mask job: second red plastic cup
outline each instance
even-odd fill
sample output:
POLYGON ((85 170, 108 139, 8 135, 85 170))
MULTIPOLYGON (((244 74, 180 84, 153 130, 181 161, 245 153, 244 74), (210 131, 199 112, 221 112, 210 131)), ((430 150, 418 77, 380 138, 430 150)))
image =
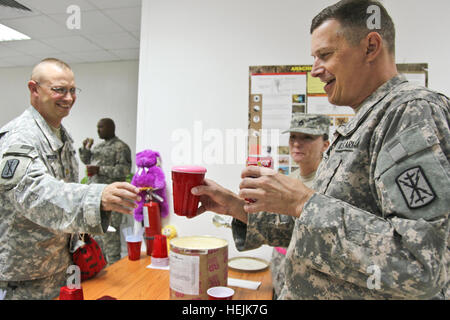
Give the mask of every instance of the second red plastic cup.
POLYGON ((203 167, 199 166, 177 166, 172 168, 173 195, 174 207, 174 212, 180 216, 193 217, 197 215, 198 204, 199 202, 199 197, 191 194, 191 190, 192 188, 202 184, 207 170, 203 167))
POLYGON ((145 240, 147 249, 146 250, 147 255, 150 256, 152 255, 153 245, 154 240, 150 239, 156 235, 161 234, 161 227, 160 208, 158 203, 152 201, 148 203, 145 203, 143 208, 145 233, 146 238, 145 240))
POLYGON ((169 265, 169 261, 167 249, 167 239, 165 235, 155 235, 154 237, 153 248, 151 258, 151 262, 153 266, 158 267, 166 267, 169 265))
POLYGON ((157 258, 166 258, 168 257, 167 248, 167 239, 165 235, 155 235, 154 238, 152 257, 157 258))
POLYGON ((142 237, 134 236, 135 235, 131 235, 126 237, 128 252, 128 259, 134 261, 134 260, 138 260, 140 259, 141 249, 142 237))
POLYGON ((64 286, 60 288, 60 291, 59 300, 84 300, 83 291, 84 290, 80 287, 81 288, 76 288, 70 289, 69 287, 65 286, 64 286))

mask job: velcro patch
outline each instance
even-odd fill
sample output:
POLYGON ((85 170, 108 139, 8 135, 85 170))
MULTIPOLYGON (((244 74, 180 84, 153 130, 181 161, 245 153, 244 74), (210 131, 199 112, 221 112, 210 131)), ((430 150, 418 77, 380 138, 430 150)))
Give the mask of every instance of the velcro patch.
POLYGON ((406 170, 402 173, 396 178, 396 182, 400 190, 405 201, 410 209, 415 209, 420 208, 429 204, 436 198, 435 192, 434 192, 425 175, 425 174, 420 166, 416 166, 406 170))
POLYGON ((5 163, 5 164, 2 171, 1 177, 4 179, 10 179, 13 177, 18 165, 20 162, 20 160, 16 159, 8 159, 5 163))

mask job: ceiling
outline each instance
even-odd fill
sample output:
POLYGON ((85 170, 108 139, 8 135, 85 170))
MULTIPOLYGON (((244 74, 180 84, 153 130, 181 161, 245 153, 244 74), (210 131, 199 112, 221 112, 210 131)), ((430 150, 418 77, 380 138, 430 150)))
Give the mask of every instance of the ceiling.
POLYGON ((0 5, 0 23, 5 25, 29 36, 31 40, 24 40, 0 42, 0 67, 32 66, 47 56, 58 58, 70 64, 79 63, 128 60, 137 60, 139 56, 140 22, 141 12, 141 0, 0 0, 0 2, 11 4, 17 2, 31 10, 27 11, 0 5), (77 10, 79 10, 79 20, 77 20, 77 10), (68 27, 76 26, 72 30, 68 27), (77 21, 81 22, 78 28, 77 21))

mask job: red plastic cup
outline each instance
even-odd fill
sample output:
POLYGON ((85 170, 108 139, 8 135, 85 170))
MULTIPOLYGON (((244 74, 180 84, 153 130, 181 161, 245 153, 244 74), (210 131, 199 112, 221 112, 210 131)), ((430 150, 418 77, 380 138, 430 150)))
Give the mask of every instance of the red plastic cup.
POLYGON ((59 300, 84 300, 83 291, 81 287, 79 288, 75 288, 71 289, 66 286, 64 286, 60 288, 60 291, 59 300))
POLYGON ((154 235, 153 249, 151 259, 152 266, 165 267, 169 265, 169 260, 167 250, 167 239, 165 235, 154 235))
POLYGON ((140 259, 140 255, 141 249, 142 238, 138 236, 130 235, 126 237, 128 252, 128 256, 129 260, 135 261, 140 259))
POLYGON ((152 257, 157 258, 166 258, 168 257, 167 250, 167 239, 165 235, 155 235, 154 238, 152 257))
POLYGON ((191 194, 191 189, 199 185, 203 184, 204 177, 207 170, 203 167, 199 166, 177 166, 172 168, 172 169, 174 212, 180 216, 192 217, 196 216, 200 197, 191 194))
MULTIPOLYGON (((268 156, 254 155, 249 155, 246 162, 246 166, 261 166, 274 169, 273 168, 273 161, 272 157, 268 156)), ((253 199, 245 198, 246 201, 250 203, 254 203, 256 201, 253 199)))
POLYGON ((90 177, 94 176, 96 174, 89 173, 88 167, 89 168, 93 166, 94 165, 86 165, 87 176, 90 177))
POLYGON ((209 300, 232 300, 232 298, 235 292, 232 288, 225 287, 221 286, 216 286, 218 287, 212 287, 207 290, 207 295, 208 293, 209 300))
MULTIPOLYGON (((144 211, 143 209, 144 216, 144 220, 145 234, 146 238, 154 237, 156 235, 161 233, 161 227, 160 208, 158 203, 153 201, 144 204, 144 211)), ((153 244, 154 240, 150 239, 145 239, 146 243, 146 253, 149 257, 152 255, 153 244)))

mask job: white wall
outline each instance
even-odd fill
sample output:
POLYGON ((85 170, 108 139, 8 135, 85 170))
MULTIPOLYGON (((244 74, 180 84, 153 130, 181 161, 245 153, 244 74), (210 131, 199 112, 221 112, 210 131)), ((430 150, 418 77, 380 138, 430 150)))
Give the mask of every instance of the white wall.
MULTIPOLYGON (((109 117, 115 121, 116 127, 116 135, 130 146, 133 155, 135 154, 137 98, 138 61, 123 61, 121 62, 91 63, 71 65, 75 75, 76 83, 82 90, 69 116, 63 120, 63 124, 69 131, 74 139, 74 146, 78 149, 86 137, 94 137, 94 144, 101 141, 98 137, 96 125, 100 118, 109 117)), ((2 98, 0 102, 0 127, 23 112, 29 105, 29 92, 26 84, 30 78, 32 67, 24 67, 20 68, 0 68, 0 90, 2 98)), ((85 166, 80 162, 80 180, 85 174, 85 166)), ((134 155, 132 157, 134 163, 134 155)))
MULTIPOLYGON (((189 148, 193 154, 191 162, 206 166, 208 170, 207 176, 232 190, 237 191, 245 158, 238 159, 240 163, 230 164, 216 164, 206 163, 202 156, 211 143, 203 134, 216 128, 223 139, 227 129, 247 129, 248 87, 248 66, 256 65, 311 64, 309 22, 322 8, 335 2, 326 0, 307 1, 291 0, 214 0, 168 1, 148 0, 143 2, 142 14, 139 88, 136 151, 148 148, 160 151, 163 159, 163 166, 171 193, 170 168, 177 163, 172 159, 172 151, 180 146, 180 140, 174 140, 172 134, 184 128, 186 136, 199 137, 189 148)), ((450 30, 450 22, 446 17, 450 8, 449 2, 445 0, 386 0, 385 3, 397 27, 397 63, 429 62, 429 86, 450 95, 446 79, 450 64, 447 57, 450 50, 450 44, 442 34, 450 30)), ((180 236, 209 234, 229 239, 231 257, 237 254, 229 229, 215 227, 211 222, 213 214, 207 213, 190 221, 172 214, 163 224, 171 223, 177 226, 180 236)), ((263 248, 249 254, 266 257, 270 256, 271 248, 263 248)))
POLYGON ((450 68, 450 59, 448 58, 450 49, 449 37, 447 33, 450 28, 450 19, 447 18, 450 11, 450 1, 446 0, 431 0, 427 1, 419 0, 385 0, 383 2, 394 21, 396 28, 396 63, 428 63, 429 69, 429 78, 428 87, 450 96, 449 76, 450 68))
POLYGON ((32 67, 24 67, 22 68, 0 68, 0 93, 1 97, 0 102, 0 127, 1 127, 14 118, 21 114, 30 104, 30 98, 29 91, 27 87, 27 83, 30 78, 32 67))
MULTIPOLYGON (((99 119, 108 117, 114 120, 116 127, 116 136, 129 145, 132 155, 133 167, 134 169, 134 156, 136 148, 136 124, 137 102, 138 72, 138 61, 124 61, 120 62, 114 62, 83 64, 73 65, 77 86, 83 89, 69 117, 64 121, 64 125, 68 128, 74 138, 77 149, 81 146, 82 142, 86 137, 90 137, 94 138, 94 145, 102 140, 98 138, 97 129, 97 123, 99 119)), ((84 169, 84 165, 80 162, 80 171, 84 169)))

